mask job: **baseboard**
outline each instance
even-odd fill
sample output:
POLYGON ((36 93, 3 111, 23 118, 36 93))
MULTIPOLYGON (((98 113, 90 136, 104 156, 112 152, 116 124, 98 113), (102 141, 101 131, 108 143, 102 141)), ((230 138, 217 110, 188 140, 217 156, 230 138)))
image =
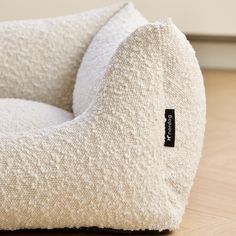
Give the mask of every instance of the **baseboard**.
POLYGON ((234 36, 228 36, 206 35, 195 35, 187 34, 187 37, 190 41, 196 52, 196 54, 202 68, 211 69, 226 69, 235 70, 236 68, 236 37, 234 36))

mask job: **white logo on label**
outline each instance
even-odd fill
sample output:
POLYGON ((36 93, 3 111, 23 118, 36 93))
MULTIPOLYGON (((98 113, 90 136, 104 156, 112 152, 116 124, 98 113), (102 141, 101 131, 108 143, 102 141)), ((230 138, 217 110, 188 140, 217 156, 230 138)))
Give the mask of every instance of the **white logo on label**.
POLYGON ((167 136, 167 141, 171 141, 171 137, 172 125, 172 117, 173 119, 172 115, 168 115, 168 118, 167 120, 168 128, 167 134, 166 138, 167 136))

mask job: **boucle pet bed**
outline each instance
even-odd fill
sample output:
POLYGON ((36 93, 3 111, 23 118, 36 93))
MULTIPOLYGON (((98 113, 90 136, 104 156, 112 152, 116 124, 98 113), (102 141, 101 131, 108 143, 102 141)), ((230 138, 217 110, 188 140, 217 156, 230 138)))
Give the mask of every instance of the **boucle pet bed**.
MULTIPOLYGON (((40 59, 37 53, 31 55, 28 63, 26 56, 22 62, 27 64, 28 72, 23 72, 18 77, 16 72, 2 57, 8 55, 7 49, 0 48, 1 81, 4 85, 0 87, 2 97, 17 97, 45 101, 51 105, 16 99, 4 100, 3 105, 9 101, 9 110, 12 105, 16 119, 11 120, 15 128, 18 117, 25 119, 31 125, 0 133, 0 229, 10 230, 28 228, 96 227, 129 230, 173 230, 179 227, 182 218, 201 154, 205 122, 205 99, 202 75, 193 50, 186 38, 170 20, 160 23, 149 24, 133 7, 131 3, 82 14, 88 17, 93 16, 95 27, 86 37, 82 49, 71 55, 66 55, 65 51, 50 50, 51 58, 43 63, 44 57, 40 59), (70 69, 78 66, 87 45, 89 45, 79 69, 73 97, 73 106, 74 114, 52 106, 57 105, 71 111, 72 103, 68 94, 74 81, 75 73, 67 74, 70 69), (50 122, 42 121, 43 116, 36 117, 41 111, 50 115, 50 122), (29 117, 31 108, 33 113, 31 119, 39 119, 34 129, 29 117), (23 109, 29 116, 19 116, 23 103, 28 104, 23 109), (102 11, 104 20, 98 24, 96 19, 102 11), (56 69, 52 65, 55 56, 56 69), (63 56, 71 60, 69 64, 63 56)), ((56 25, 62 32, 65 19, 49 21, 4 23, 0 24, 0 43, 4 42, 20 30, 22 34, 36 24, 39 30, 46 25, 52 27, 56 25)), ((33 44, 13 41, 11 44, 20 43, 12 49, 30 54, 35 40, 33 44)), ((26 34, 24 39, 31 41, 35 34, 26 34)), ((68 36, 73 42, 73 52, 75 45, 75 36, 68 36)), ((46 38, 55 36, 56 32, 52 31, 46 38)), ((19 63, 16 70, 22 65, 12 57, 15 64, 19 63)), ((43 35, 38 42, 45 42, 43 35)), ((0 108, 1 115, 5 110, 0 108)))

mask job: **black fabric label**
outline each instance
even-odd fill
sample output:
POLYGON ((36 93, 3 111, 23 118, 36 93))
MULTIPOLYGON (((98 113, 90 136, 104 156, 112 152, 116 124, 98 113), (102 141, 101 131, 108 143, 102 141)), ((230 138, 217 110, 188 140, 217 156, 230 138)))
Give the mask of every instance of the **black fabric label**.
POLYGON ((175 110, 173 109, 165 109, 165 120, 166 118, 165 125, 165 139, 164 146, 170 147, 174 147, 175 145, 175 110))

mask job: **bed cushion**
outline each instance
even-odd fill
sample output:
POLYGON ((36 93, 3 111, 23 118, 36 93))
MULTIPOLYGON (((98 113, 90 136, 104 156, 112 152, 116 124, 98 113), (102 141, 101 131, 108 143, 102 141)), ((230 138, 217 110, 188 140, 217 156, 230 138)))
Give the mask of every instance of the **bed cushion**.
POLYGON ((22 99, 0 99, 0 133, 12 133, 28 131, 32 131, 38 129, 45 128, 51 126, 58 125, 62 123, 73 119, 73 114, 64 110, 51 105, 46 104, 38 102, 24 100, 22 99))
POLYGON ((78 72, 73 96, 73 111, 76 117, 82 113, 87 109, 94 98, 95 97, 100 85, 101 79, 111 59, 120 43, 131 33, 140 26, 141 26, 147 23, 147 20, 134 8, 133 4, 129 3, 116 13, 99 31, 94 37, 85 54, 78 72))
POLYGON ((0 22, 0 97, 5 98, 21 98, 43 102, 57 106, 70 111, 72 110, 72 95, 77 72, 84 53, 95 34, 113 14, 126 5, 126 3, 120 3, 111 6, 72 15, 54 18, 5 22, 0 22))

